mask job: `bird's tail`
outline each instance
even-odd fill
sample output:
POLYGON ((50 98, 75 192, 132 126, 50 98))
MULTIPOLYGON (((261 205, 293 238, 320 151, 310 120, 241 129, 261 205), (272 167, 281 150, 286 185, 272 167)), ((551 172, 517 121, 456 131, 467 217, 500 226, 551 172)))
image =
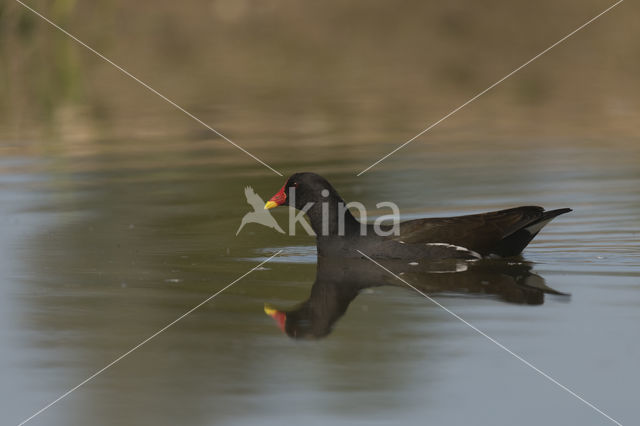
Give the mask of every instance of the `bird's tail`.
POLYGON ((569 208, 563 208, 544 212, 541 217, 526 225, 522 228, 503 239, 499 245, 495 248, 494 253, 503 257, 508 257, 518 255, 531 241, 540 231, 545 226, 554 218, 562 214, 573 211, 569 208))

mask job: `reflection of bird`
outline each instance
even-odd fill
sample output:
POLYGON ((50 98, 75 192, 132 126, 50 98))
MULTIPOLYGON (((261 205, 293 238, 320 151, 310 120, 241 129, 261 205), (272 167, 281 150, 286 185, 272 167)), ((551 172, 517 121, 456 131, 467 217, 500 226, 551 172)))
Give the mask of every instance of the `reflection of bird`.
MULTIPOLYGON (((403 260, 384 261, 384 265, 396 274, 402 275, 403 280, 424 294, 435 296, 461 297, 466 296, 495 298, 508 303, 528 305, 540 305, 544 303, 545 294, 568 296, 547 286, 543 277, 532 272, 532 266, 524 261, 506 262, 499 260, 485 260, 470 262, 454 259, 432 262, 423 262, 418 265, 412 265, 403 260)), ((265 303, 264 311, 275 320, 281 330, 291 337, 297 339, 315 339, 325 337, 330 334, 337 321, 344 315, 352 301, 366 288, 387 285, 398 286, 410 291, 404 283, 367 260, 356 259, 318 257, 316 279, 308 299, 295 307, 286 311, 280 311, 265 303)))
POLYGON ((257 223, 274 229, 283 234, 284 232, 269 212, 263 208, 265 203, 257 193, 249 186, 245 188, 245 194, 247 203, 251 205, 254 210, 255 211, 245 214, 236 233, 237 236, 246 223, 257 223))

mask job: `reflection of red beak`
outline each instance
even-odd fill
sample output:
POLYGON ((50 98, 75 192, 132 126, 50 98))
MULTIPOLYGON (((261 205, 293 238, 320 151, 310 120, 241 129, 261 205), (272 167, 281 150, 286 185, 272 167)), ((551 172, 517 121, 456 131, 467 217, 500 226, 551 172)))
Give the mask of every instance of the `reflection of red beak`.
POLYGON ((266 314, 272 317, 276 322, 281 330, 281 331, 285 332, 286 317, 286 313, 278 311, 272 308, 265 304, 264 310, 266 314))
POLYGON ((277 193, 265 204, 264 209, 270 209, 278 206, 283 204, 286 200, 286 195, 285 191, 286 183, 285 183, 278 193, 277 193))

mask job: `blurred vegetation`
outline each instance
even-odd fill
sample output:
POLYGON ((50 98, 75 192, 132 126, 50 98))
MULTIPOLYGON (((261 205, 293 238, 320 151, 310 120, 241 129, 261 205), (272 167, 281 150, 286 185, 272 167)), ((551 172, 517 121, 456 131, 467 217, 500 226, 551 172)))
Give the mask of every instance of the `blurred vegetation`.
MULTIPOLYGON (((161 0, 150 5, 114 0, 92 2, 58 1, 29 1, 31 6, 208 123, 248 146, 295 138, 299 144, 402 142, 508 73, 607 7, 611 3, 591 0, 579 3, 546 1, 430 2, 416 1, 321 2, 236 0, 195 1, 184 4, 161 0), (349 140, 332 141, 337 132, 349 140)), ((96 139, 127 136, 182 135, 192 133, 212 137, 207 131, 17 3, 7 1, 0 6, 0 138, 20 140, 49 135, 68 142, 90 143, 96 139)), ((640 51, 636 4, 625 2, 440 126, 440 137, 476 134, 486 139, 547 137, 573 139, 615 136, 636 142, 638 134, 640 51)))

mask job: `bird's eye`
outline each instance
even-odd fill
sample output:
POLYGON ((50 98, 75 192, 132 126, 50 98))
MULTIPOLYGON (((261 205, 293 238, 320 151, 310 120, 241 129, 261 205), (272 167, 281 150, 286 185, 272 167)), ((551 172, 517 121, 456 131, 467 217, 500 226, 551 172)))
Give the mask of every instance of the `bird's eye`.
POLYGON ((298 183, 296 182, 294 182, 293 185, 293 187, 297 188, 298 187, 298 183))

